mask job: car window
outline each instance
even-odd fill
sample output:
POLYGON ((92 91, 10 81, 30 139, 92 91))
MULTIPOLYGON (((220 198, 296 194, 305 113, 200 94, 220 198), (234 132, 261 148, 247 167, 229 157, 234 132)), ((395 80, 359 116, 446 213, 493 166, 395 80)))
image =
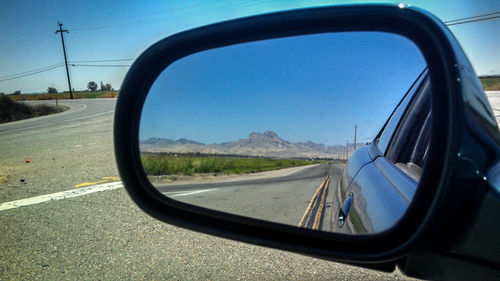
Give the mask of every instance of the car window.
POLYGON ((430 139, 432 117, 431 110, 431 89, 429 79, 425 79, 408 109, 401 121, 390 143, 386 152, 386 158, 395 164, 402 171, 416 181, 419 180, 422 168, 427 157, 430 139))
POLYGON ((398 125, 408 106, 413 97, 422 84, 422 83, 427 75, 427 69, 425 69, 416 80, 415 82, 403 98, 400 103, 391 115, 388 121, 375 141, 379 150, 385 155, 387 148, 398 125))

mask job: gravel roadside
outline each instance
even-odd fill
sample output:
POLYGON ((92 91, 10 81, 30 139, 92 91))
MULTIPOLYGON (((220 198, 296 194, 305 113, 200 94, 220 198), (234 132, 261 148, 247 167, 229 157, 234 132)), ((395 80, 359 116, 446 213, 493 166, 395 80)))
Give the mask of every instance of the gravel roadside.
POLYGON ((6 280, 181 280, 382 280, 410 280, 399 272, 385 273, 321 260, 287 252, 232 241, 190 231, 159 222, 143 213, 129 198, 123 188, 115 190, 100 192, 86 196, 41 204, 0 212, 0 276, 6 280))
POLYGON ((118 177, 118 172, 115 164, 112 135, 112 113, 79 122, 72 122, 56 126, 36 128, 18 132, 0 135, 0 175, 4 180, 0 182, 0 202, 4 202, 71 189, 76 185, 85 182, 93 182, 101 180, 105 177, 118 177))

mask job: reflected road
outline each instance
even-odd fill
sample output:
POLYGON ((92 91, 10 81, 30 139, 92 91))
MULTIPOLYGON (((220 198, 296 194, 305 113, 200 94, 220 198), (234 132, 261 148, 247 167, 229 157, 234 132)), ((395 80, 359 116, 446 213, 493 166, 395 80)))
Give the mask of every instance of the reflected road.
POLYGON ((269 178, 218 183, 156 186, 160 191, 167 196, 183 202, 216 210, 264 220, 309 228, 329 230, 330 210, 335 196, 329 191, 336 190, 336 186, 344 165, 333 163, 307 167, 288 175, 269 178))

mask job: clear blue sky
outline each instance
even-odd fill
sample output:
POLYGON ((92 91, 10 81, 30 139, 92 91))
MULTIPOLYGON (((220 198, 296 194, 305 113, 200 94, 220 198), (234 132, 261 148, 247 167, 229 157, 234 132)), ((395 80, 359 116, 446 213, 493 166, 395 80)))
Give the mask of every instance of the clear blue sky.
POLYGON ((141 122, 140 138, 163 137, 174 139, 186 138, 204 143, 217 143, 237 140, 246 137, 253 132, 274 131, 283 139, 295 142, 311 141, 328 145, 343 144, 348 139, 352 142, 354 135, 354 125, 358 124, 358 141, 363 142, 372 140, 402 97, 426 66, 425 60, 416 46, 409 40, 398 35, 374 32, 349 32, 343 33, 320 34, 252 42, 198 53, 175 62, 160 75, 151 89, 144 106, 141 122))
MULTIPOLYGON (((346 1, 179 1, 172 0, 162 1, 65 1, 5 0, 0 5, 0 79, 10 75, 63 62, 60 39, 55 33, 57 21, 62 21, 66 29, 71 31, 66 37, 69 61, 135 58, 150 45, 164 37, 183 30, 223 20, 285 9, 346 3, 346 1)), ((500 74, 500 19, 459 25, 450 27, 462 45, 478 74, 500 74)), ((426 9, 446 21, 500 10, 500 0, 475 1, 465 0, 455 1, 443 0, 421 1, 406 1, 404 2, 426 9)), ((60 67, 47 72, 14 80, 0 82, 0 92, 10 93, 16 90, 24 92, 36 92, 45 91, 47 87, 53 85, 61 91, 67 89, 64 67, 60 67)), ((128 68, 81 67, 71 67, 72 86, 77 89, 85 89, 89 80, 110 83, 118 89, 128 68)), ((115 62, 111 64, 129 64, 130 62, 115 62)))

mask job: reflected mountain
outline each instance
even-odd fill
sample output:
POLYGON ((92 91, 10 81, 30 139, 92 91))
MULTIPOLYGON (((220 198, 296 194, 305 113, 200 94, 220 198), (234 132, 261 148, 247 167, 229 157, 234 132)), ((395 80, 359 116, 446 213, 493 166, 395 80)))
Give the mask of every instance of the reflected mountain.
MULTIPOLYGON (((205 144, 184 138, 174 140, 167 138, 150 138, 146 140, 140 141, 140 148, 141 152, 160 152, 183 153, 222 154, 283 158, 326 158, 345 159, 346 145, 325 146, 324 144, 316 143, 311 141, 294 143, 280 138, 275 132, 269 131, 262 133, 255 132, 250 134, 247 138, 240 139, 236 141, 227 142, 216 144, 205 144)), ((349 144, 349 155, 354 150, 354 144, 349 144)), ((362 143, 358 143, 357 148, 367 145, 362 143)))

